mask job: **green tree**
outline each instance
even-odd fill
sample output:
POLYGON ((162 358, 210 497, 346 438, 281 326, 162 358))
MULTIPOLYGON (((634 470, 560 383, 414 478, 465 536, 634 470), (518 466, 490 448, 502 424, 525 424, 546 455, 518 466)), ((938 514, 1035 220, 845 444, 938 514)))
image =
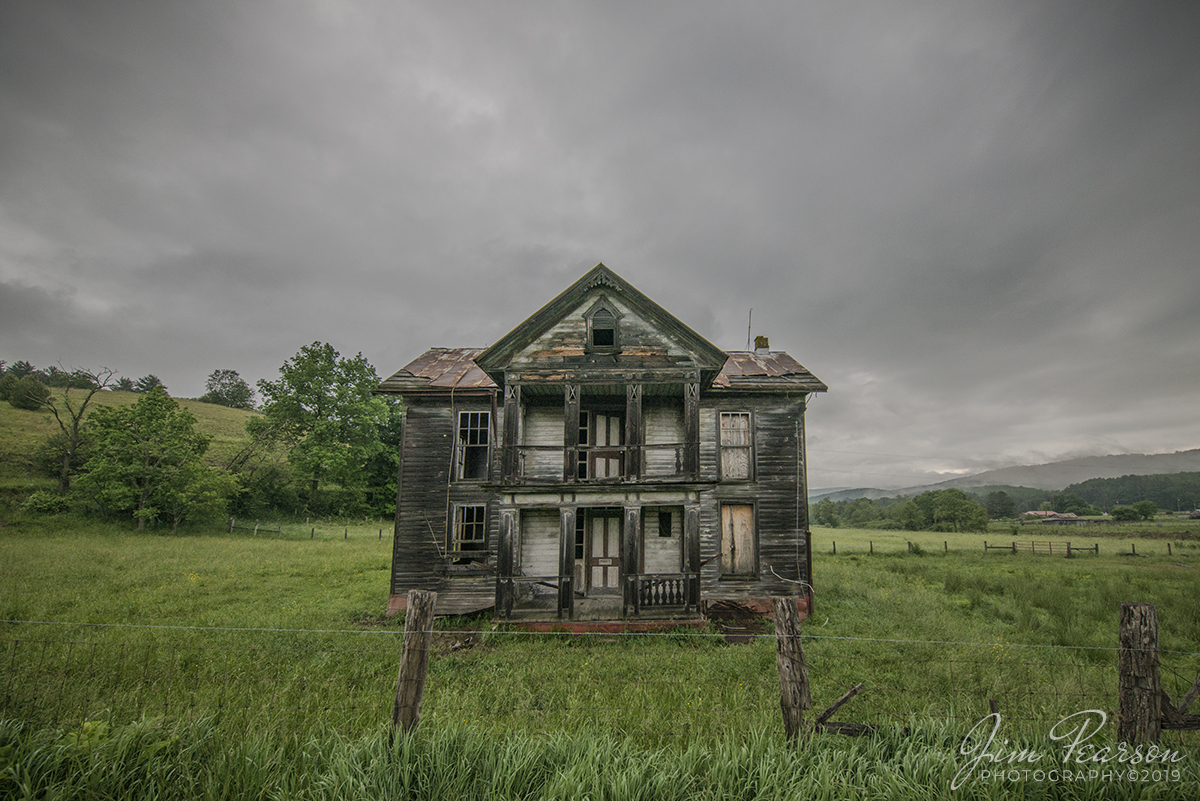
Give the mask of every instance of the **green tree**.
POLYGON ((18 379, 25 377, 36 372, 36 368, 30 363, 24 360, 19 360, 8 367, 6 373, 18 379))
POLYGON ((136 392, 133 380, 127 377, 119 377, 116 381, 113 387, 115 390, 127 392, 136 392))
POLYGON ((1053 510, 1060 513, 1066 513, 1084 516, 1089 515, 1098 515, 1103 512, 1090 504, 1085 500, 1077 495, 1066 492, 1052 496, 1050 503, 1053 510))
POLYGON ((1114 521, 1133 521, 1141 519, 1141 515, 1134 508, 1127 506, 1115 506, 1110 511, 1110 515, 1114 521))
POLYGON ((827 497, 822 499, 812 507, 812 515, 813 519, 817 524, 835 528, 839 525, 839 521, 838 506, 829 498, 827 497))
POLYGON ((195 418, 168 396, 162 386, 150 388, 135 404, 125 407, 99 407, 92 412, 85 427, 94 444, 94 451, 77 486, 111 511, 131 513, 141 531, 147 520, 169 515, 175 529, 188 516, 218 510, 234 487, 233 478, 203 464, 201 459, 208 447, 209 438, 194 430, 195 418))
POLYGON ((152 374, 147 374, 136 381, 133 386, 133 392, 145 393, 150 391, 156 387, 161 387, 165 393, 167 388, 158 377, 152 374))
POLYGON ((1150 520, 1154 518, 1158 512, 1157 504, 1152 501, 1145 500, 1133 503, 1132 508, 1138 515, 1141 519, 1150 520))
POLYGON ((953 488, 940 491, 936 501, 934 515, 936 523, 951 523, 956 531, 986 531, 988 519, 986 509, 977 501, 962 490, 953 488))
POLYGON ((288 445, 290 466, 308 483, 308 500, 311 508, 318 506, 318 492, 323 482, 340 486, 342 508, 362 505, 368 477, 368 464, 385 448, 379 433, 389 422, 389 401, 373 394, 380 381, 374 369, 360 353, 353 358, 342 358, 328 342, 306 346, 281 366, 279 380, 257 382, 263 401, 263 417, 249 420, 246 426, 253 437, 270 430, 288 445))
POLYGON ((254 390, 240 376, 236 371, 227 369, 213 370, 206 382, 206 394, 198 399, 204 402, 216 404, 238 409, 253 409, 255 396, 254 390))
POLYGON ((36 378, 32 375, 24 375, 8 388, 8 402, 14 407, 25 410, 34 411, 41 409, 50 396, 50 390, 36 378))
POLYGON ((1012 497, 1002 490, 990 492, 985 498, 984 503, 988 516, 993 519, 1014 517, 1016 513, 1016 505, 1012 497))

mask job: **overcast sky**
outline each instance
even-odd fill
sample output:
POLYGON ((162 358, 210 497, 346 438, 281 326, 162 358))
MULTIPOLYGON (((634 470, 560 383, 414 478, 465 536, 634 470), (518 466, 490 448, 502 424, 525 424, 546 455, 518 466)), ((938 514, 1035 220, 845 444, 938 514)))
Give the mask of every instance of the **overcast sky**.
POLYGON ((754 327, 831 386, 808 409, 811 486, 907 486, 936 476, 1095 454, 1200 448, 1200 3, 1192 2, 692 2, 64 2, 0 0, 0 359, 158 374, 177 397, 198 396, 214 368, 236 369, 248 381, 275 377, 283 361, 314 340, 366 357, 384 377, 432 346, 483 346, 497 339, 601 260, 722 349, 744 349, 751 308, 754 327))

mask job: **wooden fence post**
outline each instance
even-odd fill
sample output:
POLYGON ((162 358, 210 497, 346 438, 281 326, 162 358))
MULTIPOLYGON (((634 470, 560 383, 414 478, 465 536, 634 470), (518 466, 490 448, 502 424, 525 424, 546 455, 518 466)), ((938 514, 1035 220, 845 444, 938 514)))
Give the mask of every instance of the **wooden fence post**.
POLYGON ((436 592, 423 590, 410 590, 407 597, 402 657, 398 673, 393 718, 393 728, 407 733, 416 727, 419 720, 428 667, 434 609, 437 596, 436 592))
POLYGON ((777 668, 780 676, 781 690, 781 707, 786 737, 789 743, 795 743, 803 728, 803 710, 811 708, 808 672, 801 644, 797 597, 772 597, 776 636, 777 656, 777 668))
POLYGON ((1152 604, 1124 602, 1121 606, 1119 625, 1118 678, 1118 740, 1132 744, 1158 741, 1161 728, 1161 681, 1158 651, 1158 624, 1156 607, 1152 604))

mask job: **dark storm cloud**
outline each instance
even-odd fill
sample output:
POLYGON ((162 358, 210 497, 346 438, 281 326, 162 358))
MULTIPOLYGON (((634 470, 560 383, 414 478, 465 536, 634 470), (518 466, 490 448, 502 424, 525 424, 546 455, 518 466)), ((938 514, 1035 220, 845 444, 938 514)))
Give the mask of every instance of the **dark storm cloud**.
POLYGON ((601 260, 724 349, 745 347, 747 320, 832 385, 813 405, 809 428, 813 485, 911 485, 925 472, 967 471, 1092 452, 1173 450, 1198 446, 1200 247, 1200 58, 1195 53, 1200 11, 1194 4, 874 2, 742 4, 257 3, 253 4, 8 2, 0 12, 0 358, 106 364, 128 374, 158 373, 177 394, 200 394, 204 376, 219 366, 259 379, 314 339, 366 356, 386 375, 431 346, 484 345, 496 339, 601 260))

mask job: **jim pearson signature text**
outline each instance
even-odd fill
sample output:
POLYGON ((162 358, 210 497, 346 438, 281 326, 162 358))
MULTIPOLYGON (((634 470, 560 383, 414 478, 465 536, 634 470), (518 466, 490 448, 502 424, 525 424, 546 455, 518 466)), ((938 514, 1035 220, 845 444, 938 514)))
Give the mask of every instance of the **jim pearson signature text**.
POLYGON ((1016 770, 1014 766, 1038 766, 1065 779, 1077 775, 1072 768, 1083 768, 1116 764, 1120 766, 1160 766, 1177 762, 1184 757, 1180 753, 1151 744, 1130 746, 1122 742, 1112 746, 1098 746, 1088 742, 1107 722, 1107 714, 1100 710, 1086 710, 1066 716, 1052 727, 1049 733, 1050 740, 1065 742, 1065 746, 1060 760, 1032 750, 1009 748, 1007 739, 997 744, 996 739, 1001 723, 1000 713, 986 715, 972 729, 959 747, 959 753, 969 759, 956 774, 950 788, 957 789, 971 776, 995 777, 1014 772, 1019 774, 1029 772, 1016 770))

